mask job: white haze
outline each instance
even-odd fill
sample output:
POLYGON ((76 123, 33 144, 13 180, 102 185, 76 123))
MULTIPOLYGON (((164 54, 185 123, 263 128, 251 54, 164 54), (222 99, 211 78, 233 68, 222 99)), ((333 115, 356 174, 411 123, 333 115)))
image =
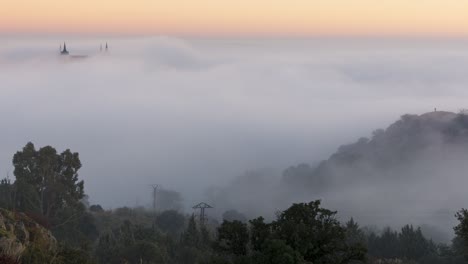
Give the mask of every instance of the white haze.
POLYGON ((289 166, 303 162, 314 163, 328 157, 339 145, 352 142, 362 136, 369 136, 374 129, 386 127, 405 113, 421 114, 435 109, 454 111, 468 107, 468 40, 402 39, 262 39, 183 39, 164 37, 129 39, 72 38, 66 43, 72 55, 91 55, 86 60, 68 61, 57 55, 62 38, 25 39, 8 37, 0 40, 0 116, 2 131, 0 139, 0 167, 5 175, 12 172, 11 157, 30 140, 38 146, 51 145, 61 151, 67 148, 80 153, 83 167, 80 173, 91 201, 109 208, 125 205, 148 205, 152 189, 147 185, 156 183, 183 193, 187 206, 199 202, 211 186, 223 186, 245 171, 268 167, 275 176, 289 166), (109 41, 109 54, 99 54, 99 45, 109 41))

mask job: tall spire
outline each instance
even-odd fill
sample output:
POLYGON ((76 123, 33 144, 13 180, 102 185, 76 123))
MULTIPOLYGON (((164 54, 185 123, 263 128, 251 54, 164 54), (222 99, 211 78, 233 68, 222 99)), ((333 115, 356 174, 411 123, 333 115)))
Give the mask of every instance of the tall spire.
POLYGON ((64 41, 63 50, 61 51, 61 55, 67 55, 70 53, 67 51, 66 44, 64 41))
POLYGON ((108 50, 108 43, 106 41, 106 44, 105 49, 107 53, 108 50))

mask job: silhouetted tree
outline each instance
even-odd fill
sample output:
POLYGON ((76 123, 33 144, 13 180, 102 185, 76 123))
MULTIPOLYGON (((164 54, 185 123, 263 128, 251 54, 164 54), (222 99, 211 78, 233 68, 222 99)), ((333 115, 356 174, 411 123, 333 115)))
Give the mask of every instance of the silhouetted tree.
POLYGON ((9 210, 14 209, 15 201, 15 188, 14 184, 11 184, 11 182, 9 178, 5 178, 5 179, 0 180, 0 208, 11 209, 9 210))
POLYGON ((15 154, 13 158, 14 174, 16 176, 18 201, 19 209, 26 211, 29 210, 37 210, 45 216, 53 218, 62 209, 68 207, 80 207, 80 201, 84 196, 84 182, 78 180, 78 171, 81 167, 81 164, 78 153, 73 153, 67 149, 59 155, 53 147, 47 146, 37 150, 32 143, 28 143, 23 149, 15 154))
POLYGON ((253 251, 261 251, 264 244, 271 236, 271 224, 268 224, 264 222, 264 218, 262 217, 258 217, 258 218, 250 220, 249 222, 251 227, 250 228, 251 236, 250 234, 250 239, 253 251))
POLYGON ((174 210, 167 210, 169 211, 165 211, 158 215, 157 220, 156 222, 158 227, 163 231, 168 233, 173 236, 179 235, 185 223, 185 219, 184 215, 181 214, 174 210))
POLYGON ((104 212, 104 209, 100 206, 102 205, 91 205, 89 208, 90 211, 92 212, 99 213, 104 212))
POLYGON ((365 258, 366 249, 346 245, 346 231, 335 217, 336 212, 320 207, 320 200, 308 203, 304 203, 294 204, 279 215, 277 220, 272 223, 274 236, 278 239, 285 241, 287 245, 301 254, 305 260, 316 264, 335 263, 347 263, 352 260, 361 260, 365 258))
POLYGON ((218 230, 217 248, 222 251, 237 256, 247 255, 247 245, 249 241, 249 235, 247 227, 247 224, 241 222, 236 220, 232 221, 232 222, 224 220, 218 230))

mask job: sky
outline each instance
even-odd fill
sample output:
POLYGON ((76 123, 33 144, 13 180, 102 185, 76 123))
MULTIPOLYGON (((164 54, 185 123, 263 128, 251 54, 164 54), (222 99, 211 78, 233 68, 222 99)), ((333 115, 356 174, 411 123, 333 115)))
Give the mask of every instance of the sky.
POLYGON ((0 12, 0 34, 68 34, 97 35, 101 34, 124 35, 151 35, 208 36, 226 37, 233 36, 385 36, 468 36, 468 0, 420 0, 416 1, 400 0, 272 0, 173 0, 169 1, 155 0, 40 0, 2 0, 0 12))

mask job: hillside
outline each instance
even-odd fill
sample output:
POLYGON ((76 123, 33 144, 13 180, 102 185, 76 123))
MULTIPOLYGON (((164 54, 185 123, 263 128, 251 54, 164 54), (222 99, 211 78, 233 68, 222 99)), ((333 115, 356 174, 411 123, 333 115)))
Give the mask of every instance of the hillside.
POLYGON ((392 124, 388 128, 375 130, 370 138, 360 138, 354 143, 340 146, 336 152, 313 168, 305 164, 289 168, 284 172, 283 181, 289 184, 315 191, 324 191, 336 185, 354 181, 358 179, 375 180, 386 176, 390 173, 394 177, 410 177, 404 173, 394 174, 398 171, 403 172, 409 167, 427 157, 437 155, 451 150, 459 155, 468 141, 468 116, 449 112, 431 112, 420 115, 403 115, 399 120, 392 124))

